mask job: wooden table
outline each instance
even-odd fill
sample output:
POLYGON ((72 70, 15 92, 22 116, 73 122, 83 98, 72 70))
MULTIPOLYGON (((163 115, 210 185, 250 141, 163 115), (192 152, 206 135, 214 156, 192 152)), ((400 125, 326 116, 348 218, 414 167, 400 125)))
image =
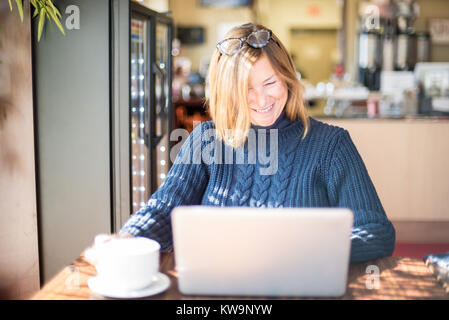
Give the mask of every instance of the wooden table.
MULTIPOLYGON (((421 260, 415 258, 401 257, 387 257, 363 263, 349 265, 348 286, 345 295, 339 299, 449 299, 449 295, 437 281, 435 277, 421 260), (375 271, 378 271, 378 281, 375 280, 375 271)), ((65 268, 43 287, 32 299, 37 300, 60 299, 64 300, 71 299, 105 299, 95 294, 88 288, 87 281, 89 277, 96 275, 96 269, 81 256, 72 263, 73 264, 65 268)), ((172 282, 168 290, 158 295, 147 298, 160 300, 171 299, 216 299, 221 297, 187 296, 179 293, 177 282, 177 274, 174 267, 174 258, 173 253, 163 253, 161 257, 160 271, 168 275, 172 282)), ((248 297, 231 297, 234 299, 248 299, 248 297)), ((229 296, 222 299, 232 299, 229 296)))

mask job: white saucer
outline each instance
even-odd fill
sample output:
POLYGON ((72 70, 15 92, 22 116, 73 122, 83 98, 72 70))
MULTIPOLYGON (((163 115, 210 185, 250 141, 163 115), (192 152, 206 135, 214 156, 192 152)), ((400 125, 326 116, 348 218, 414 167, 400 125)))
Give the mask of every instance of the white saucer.
POLYGON ((88 280, 88 285, 91 290, 95 293, 105 297, 124 299, 140 298, 155 295, 160 293, 166 290, 170 285, 170 280, 168 276, 162 273, 158 273, 155 277, 155 279, 150 285, 146 287, 141 289, 128 291, 126 290, 114 288, 107 283, 105 283, 98 277, 90 277, 88 280))

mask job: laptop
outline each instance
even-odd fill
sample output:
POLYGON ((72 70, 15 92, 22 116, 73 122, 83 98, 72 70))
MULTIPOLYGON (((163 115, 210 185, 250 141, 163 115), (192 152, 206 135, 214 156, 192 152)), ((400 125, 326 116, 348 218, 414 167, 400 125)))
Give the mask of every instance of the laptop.
POLYGON ((274 208, 179 206, 172 211, 172 226, 176 269, 178 273, 178 284, 180 292, 187 295, 240 296, 291 297, 337 297, 345 295, 350 254, 350 237, 353 224, 353 214, 351 210, 340 208, 274 208))

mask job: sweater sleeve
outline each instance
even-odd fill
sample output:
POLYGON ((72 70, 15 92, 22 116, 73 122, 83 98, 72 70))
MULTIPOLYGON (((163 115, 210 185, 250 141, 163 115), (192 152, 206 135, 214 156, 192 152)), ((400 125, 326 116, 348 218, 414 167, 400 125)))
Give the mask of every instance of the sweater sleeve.
POLYGON ((147 237, 155 240, 160 243, 162 251, 168 251, 172 249, 171 211, 176 207, 182 205, 193 205, 200 204, 202 199, 203 194, 208 181, 208 174, 206 166, 201 160, 201 149, 197 147, 201 145, 201 131, 204 125, 198 125, 185 141, 178 154, 162 185, 151 196, 145 206, 131 216, 120 230, 118 234, 129 233, 135 236, 147 237))
POLYGON ((385 256, 391 256, 394 250, 395 244, 395 230, 392 224, 387 217, 364 163, 353 142, 349 134, 346 130, 342 129, 338 135, 331 158, 329 170, 328 183, 328 194, 331 205, 335 207, 343 207, 351 209, 354 215, 354 223, 351 238, 351 252, 350 259, 351 263, 361 262, 374 259, 385 256))

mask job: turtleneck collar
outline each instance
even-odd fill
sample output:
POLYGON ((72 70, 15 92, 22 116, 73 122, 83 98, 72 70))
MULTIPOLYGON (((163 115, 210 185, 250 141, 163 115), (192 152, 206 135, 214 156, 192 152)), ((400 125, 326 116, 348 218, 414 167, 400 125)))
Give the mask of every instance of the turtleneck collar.
POLYGON ((251 127, 257 130, 260 129, 268 129, 266 130, 273 129, 281 129, 285 128, 291 124, 292 122, 286 115, 286 113, 285 106, 283 110, 281 113, 274 123, 272 125, 268 126, 261 126, 253 124, 251 124, 251 127))

